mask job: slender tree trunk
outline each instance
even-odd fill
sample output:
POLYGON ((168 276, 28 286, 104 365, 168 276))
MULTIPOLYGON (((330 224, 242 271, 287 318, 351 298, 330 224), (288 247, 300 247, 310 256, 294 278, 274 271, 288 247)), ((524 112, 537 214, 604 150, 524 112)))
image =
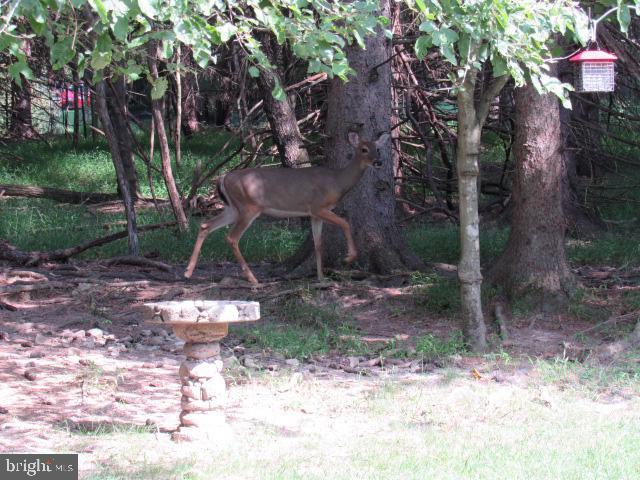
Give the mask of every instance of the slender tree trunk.
MULTIPOLYGON (((182 205, 179 193, 176 186, 172 171, 169 146, 164 119, 164 107, 162 99, 151 100, 153 118, 155 125, 161 155, 162 171, 165 183, 174 215, 181 231, 186 231, 188 224, 182 205)), ((149 42, 148 59, 148 63, 152 77, 156 80, 159 78, 157 62, 159 45, 156 41, 149 42)))
MULTIPOLYGON (((38 138, 38 132, 33 128, 31 107, 32 105, 32 88, 30 82, 25 77, 21 75, 21 86, 12 80, 11 85, 13 101, 9 126, 9 135, 14 138, 23 139, 31 139, 38 138)), ((31 55, 31 40, 23 40, 21 49, 29 62, 31 55)))
POLYGON ((199 132, 201 128, 198 118, 198 88, 196 76, 194 72, 196 67, 191 48, 182 45, 182 54, 181 52, 182 63, 184 67, 181 71, 182 75, 182 112, 181 121, 183 134, 187 137, 199 132))
POLYGON ((136 216, 134 198, 130 189, 130 185, 126 177, 123 162, 121 157, 120 138, 117 134, 111 119, 106 97, 109 90, 106 85, 106 81, 102 80, 97 84, 95 97, 96 105, 96 109, 102 125, 109 147, 116 172, 117 179, 119 190, 123 200, 127 220, 128 240, 128 251, 130 255, 139 255, 139 247, 136 216))
POLYGON ((79 92, 79 77, 76 65, 71 66, 72 71, 73 91, 74 95, 73 104, 74 119, 73 120, 73 142, 74 148, 77 148, 79 143, 79 127, 80 129, 79 120, 79 100, 78 96, 79 92))
POLYGON ((566 227, 562 206, 562 186, 566 173, 563 162, 559 104, 558 99, 552 94, 539 95, 533 86, 529 85, 514 90, 516 109, 516 134, 513 147, 516 164, 516 169, 512 196, 513 206, 510 234, 506 248, 488 275, 492 282, 502 287, 511 299, 526 300, 532 305, 538 306, 544 311, 553 311, 567 307, 569 294, 574 287, 574 281, 565 254, 565 233, 566 227))
POLYGON ((124 77, 120 77, 113 81, 108 82, 109 88, 107 92, 107 104, 109 111, 109 116, 113 125, 114 131, 118 140, 118 145, 125 178, 129 186, 129 190, 134 200, 140 196, 138 179, 134 161, 133 148, 134 143, 129 130, 127 114, 128 94, 126 84, 124 77))
MULTIPOLYGON (((383 33, 366 38, 366 51, 354 46, 346 48, 350 65, 357 73, 348 83, 333 78, 329 92, 326 131, 328 137, 325 154, 327 167, 335 168, 344 167, 353 155, 353 150, 348 141, 348 132, 355 131, 365 140, 375 140, 380 133, 391 131, 390 114, 392 105, 390 56, 391 48, 383 33)), ((394 168, 391 152, 392 146, 390 140, 378 153, 384 165, 379 169, 368 168, 359 182, 343 199, 336 213, 346 219, 350 225, 358 252, 356 265, 372 272, 389 273, 395 270, 417 269, 423 266, 422 262, 408 247, 395 221, 394 168)), ((341 230, 333 226, 325 225, 323 240, 326 267, 341 266, 346 250, 345 241, 341 230)), ((315 267, 312 244, 309 239, 290 262, 295 263, 304 257, 303 270, 310 271, 315 267)), ((388 17, 390 13, 390 0, 381 0, 380 14, 388 17)))
MULTIPOLYGON (((274 140, 277 146, 282 165, 288 167, 295 167, 309 162, 308 153, 303 144, 304 140, 298 127, 294 109, 288 97, 281 101, 274 98, 271 91, 279 84, 284 89, 283 74, 280 68, 276 66, 276 70, 262 70, 257 80, 263 99, 263 108, 270 124, 274 140)), ((263 50, 273 65, 280 65, 277 51, 279 47, 272 34, 264 34, 262 44, 263 50)))
POLYGON ((482 279, 480 261, 478 195, 479 159, 482 126, 476 110, 474 95, 477 71, 467 71, 467 77, 458 94, 458 134, 457 163, 459 202, 461 258, 458 267, 458 275, 460 283, 461 305, 461 313, 465 337, 474 351, 483 351, 486 347, 486 328, 482 311, 481 292, 482 279))

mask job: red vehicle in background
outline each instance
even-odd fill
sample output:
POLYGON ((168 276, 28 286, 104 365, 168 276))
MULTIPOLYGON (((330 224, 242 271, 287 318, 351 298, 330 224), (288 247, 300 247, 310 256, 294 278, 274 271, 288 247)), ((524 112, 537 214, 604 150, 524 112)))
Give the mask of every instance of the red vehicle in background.
MULTIPOLYGON (((65 83, 56 88, 57 92, 57 102, 59 106, 64 109, 75 109, 74 100, 76 92, 75 93, 74 85, 69 83, 65 83)), ((85 96, 85 87, 82 82, 77 85, 77 92, 78 96, 77 103, 77 108, 83 108, 86 99, 86 106, 90 107, 91 103, 90 89, 85 96)))

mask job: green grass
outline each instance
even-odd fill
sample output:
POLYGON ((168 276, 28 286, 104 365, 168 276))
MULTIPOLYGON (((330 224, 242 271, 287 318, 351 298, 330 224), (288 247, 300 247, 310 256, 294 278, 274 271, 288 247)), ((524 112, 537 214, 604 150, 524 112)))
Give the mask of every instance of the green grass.
MULTIPOLYGON (((476 382, 462 371, 456 378, 444 382, 444 376, 400 382, 386 379, 354 379, 349 386, 342 379, 304 380, 296 389, 273 394, 272 378, 264 377, 236 387, 243 402, 243 422, 231 422, 235 435, 214 444, 176 445, 150 435, 121 436, 92 456, 95 467, 82 478, 97 480, 114 479, 305 479, 433 479, 577 480, 636 479, 640 473, 640 423, 637 398, 618 405, 577 396, 575 391, 548 385, 515 386, 508 383, 476 382)), ((86 442, 86 437, 72 437, 68 443, 86 442)))

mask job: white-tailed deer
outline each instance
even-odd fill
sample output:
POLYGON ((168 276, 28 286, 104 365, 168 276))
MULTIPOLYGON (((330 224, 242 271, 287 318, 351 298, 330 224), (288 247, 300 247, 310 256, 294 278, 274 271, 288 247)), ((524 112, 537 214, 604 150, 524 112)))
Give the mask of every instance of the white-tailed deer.
POLYGON ((201 224, 198 236, 184 276, 190 278, 195 268, 203 242, 210 233, 227 225, 233 224, 231 231, 225 238, 240 265, 244 275, 250 283, 258 283, 238 248, 239 240, 255 219, 263 213, 275 217, 311 217, 312 233, 315 249, 317 273, 318 279, 323 279, 321 234, 324 221, 338 226, 342 229, 346 239, 348 250, 345 260, 349 264, 358 256, 348 222, 331 211, 337 203, 358 181, 369 166, 379 168, 382 164, 378 157, 378 148, 387 141, 389 134, 384 132, 375 142, 362 141, 357 133, 350 132, 348 136, 349 142, 355 149, 355 154, 349 164, 343 168, 335 170, 323 167, 312 167, 299 169, 281 168, 246 169, 232 172, 222 177, 218 183, 218 190, 225 204, 223 212, 216 217, 201 224))

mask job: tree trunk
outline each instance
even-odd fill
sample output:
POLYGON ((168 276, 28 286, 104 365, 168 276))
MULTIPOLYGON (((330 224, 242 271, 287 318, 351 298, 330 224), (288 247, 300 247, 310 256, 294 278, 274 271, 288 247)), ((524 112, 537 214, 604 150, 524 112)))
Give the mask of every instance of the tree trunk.
MULTIPOLYGON (((11 87, 13 99, 9 129, 9 135, 14 138, 21 139, 31 139, 38 138, 39 135, 33 127, 32 120, 31 102, 32 92, 31 84, 25 77, 21 75, 21 86, 14 81, 11 82, 11 87)), ((31 54, 31 44, 30 40, 24 40, 21 49, 29 61, 31 54)))
MULTIPOLYGON (((152 114, 155 125, 161 155, 162 171, 169 198, 175 218, 181 231, 186 231, 188 224, 181 201, 179 193, 176 186, 172 171, 169 146, 164 119, 164 107, 162 99, 151 100, 152 114)), ((159 77, 157 63, 159 45, 153 40, 149 45, 148 65, 152 76, 156 81, 159 77)))
POLYGON ((506 248, 488 275, 492 282, 502 287, 511 299, 525 300, 532 305, 538 305, 544 311, 554 311, 567 306, 568 296, 574 282, 565 254, 565 235, 566 227, 562 206, 562 183, 566 175, 562 155, 562 141, 560 131, 560 115, 558 99, 552 94, 539 95, 533 86, 529 85, 515 90, 516 118, 516 133, 513 147, 516 164, 516 169, 512 195, 513 207, 510 233, 506 248))
POLYGON ((109 117, 114 129, 114 133, 117 139, 117 144, 120 154, 124 177, 128 185, 129 191, 134 200, 140 196, 138 180, 134 162, 133 147, 134 143, 130 133, 127 116, 128 97, 126 83, 123 76, 114 80, 113 82, 109 81, 106 99, 109 117))
POLYGON ((191 48, 183 45, 181 48, 181 53, 183 69, 181 69, 182 77, 182 114, 181 119, 182 131, 187 138, 201 130, 200 124, 198 120, 198 96, 197 79, 194 72, 196 68, 191 48))
MULTIPOLYGON (((383 33, 366 38, 366 51, 355 46, 347 47, 349 63, 358 74, 347 83, 333 78, 328 97, 326 163, 331 168, 344 167, 353 155, 353 148, 348 141, 348 131, 356 131, 364 140, 375 140, 379 133, 391 131, 390 115, 392 103, 390 61, 391 48, 383 33)), ((422 262, 408 247, 395 221, 395 208, 393 166, 391 151, 392 145, 389 141, 378 153, 384 165, 379 169, 368 168, 359 182, 343 199, 336 213, 346 219, 350 224, 358 252, 357 265, 367 270, 386 274, 395 270, 417 269, 423 266, 422 262)), ((346 251, 346 244, 341 230, 336 227, 325 225, 323 241, 326 266, 340 266, 346 251)), ((309 239, 292 260, 292 263, 305 256, 304 270, 311 270, 314 266, 312 243, 309 239)), ((390 0, 381 0, 380 14, 388 17, 390 13, 390 0)))
POLYGON ((482 279, 480 261, 478 201, 479 154, 481 143, 482 122, 476 110, 474 95, 477 71, 472 70, 467 72, 465 80, 458 94, 458 134, 457 157, 461 255, 458 267, 458 275, 460 283, 461 309, 464 335, 472 350, 478 352, 484 351, 486 347, 486 328, 482 311, 481 292, 482 279))
MULTIPOLYGON (((271 128, 273 137, 279 153, 282 165, 286 167, 295 167, 309 162, 309 157, 307 151, 303 145, 304 140, 298 127, 295 111, 288 97, 281 101, 274 98, 271 91, 279 84, 284 89, 283 76, 280 66, 273 70, 262 70, 257 80, 263 99, 263 107, 271 128)), ((280 65, 277 52, 279 47, 273 35, 264 33, 262 44, 263 50, 273 65, 280 65)))
POLYGON ((97 84, 95 98, 97 111, 109 146, 116 173, 119 190, 123 200, 127 220, 128 242, 128 251, 129 255, 139 255, 139 245, 137 231, 137 224, 134 200, 126 174, 121 155, 121 138, 116 132, 115 127, 110 117, 110 113, 107 100, 107 94, 108 90, 105 79, 97 84))

